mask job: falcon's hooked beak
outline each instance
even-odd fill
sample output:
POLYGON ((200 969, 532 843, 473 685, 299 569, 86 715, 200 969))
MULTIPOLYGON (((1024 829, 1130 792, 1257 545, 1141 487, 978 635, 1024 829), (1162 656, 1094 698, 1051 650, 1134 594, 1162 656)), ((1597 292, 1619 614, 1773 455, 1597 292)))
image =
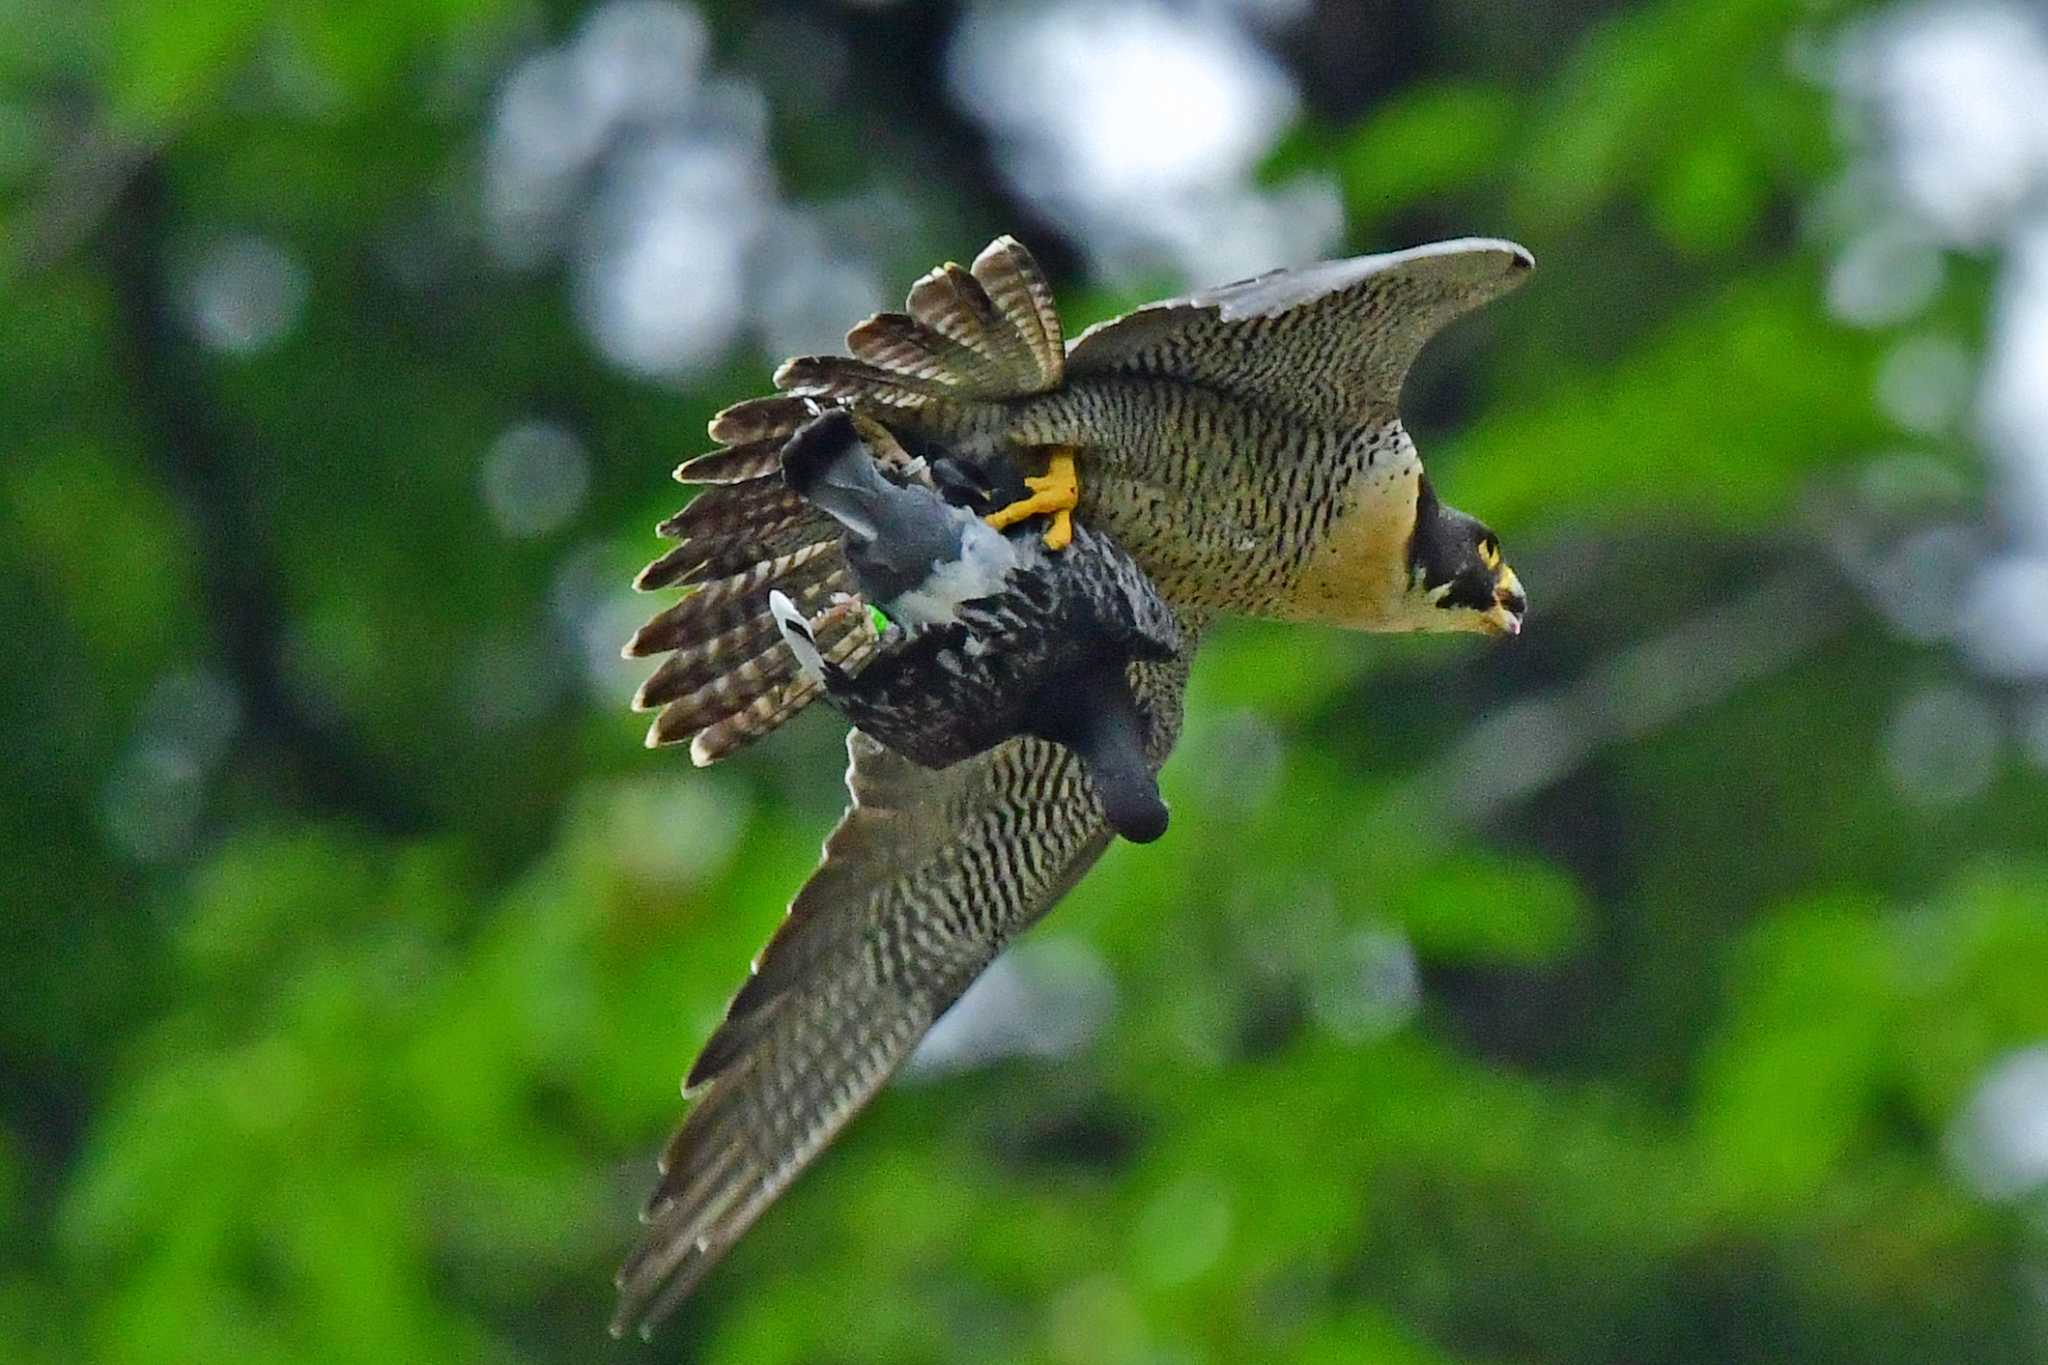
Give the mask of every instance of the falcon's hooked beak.
POLYGON ((1514 570, 1503 561, 1497 560, 1495 567, 1495 605, 1481 616, 1491 631, 1500 635, 1514 636, 1520 633, 1527 608, 1527 597, 1514 570))

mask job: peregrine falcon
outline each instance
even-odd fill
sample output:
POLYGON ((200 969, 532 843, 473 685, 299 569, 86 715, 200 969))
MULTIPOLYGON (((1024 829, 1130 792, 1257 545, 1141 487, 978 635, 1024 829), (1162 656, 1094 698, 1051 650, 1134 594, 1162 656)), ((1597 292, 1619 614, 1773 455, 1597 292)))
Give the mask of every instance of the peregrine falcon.
MULTIPOLYGON (((1128 684, 1151 721, 1144 756, 1156 772, 1177 738, 1188 668, 1204 625, 1226 613, 1390 631, 1519 632, 1527 600, 1492 531, 1438 499, 1396 410, 1402 383, 1422 344, 1454 318, 1514 288, 1534 265, 1528 251, 1506 240, 1465 239, 1282 271, 1135 310, 1065 341, 1049 285, 1028 251, 1004 236, 964 268, 950 262, 917 281, 902 313, 879 313, 848 333, 849 355, 793 358, 776 372, 778 395, 735 404, 709 424, 720 449, 680 466, 678 480, 707 486, 659 531, 681 542, 640 574, 638 588, 693 588, 634 635, 627 656, 669 655, 635 695, 636 708, 657 711, 648 744, 688 743, 697 764, 712 763, 771 731, 821 694, 820 674, 786 645, 771 594, 812 624, 813 659, 858 674, 883 641, 870 613, 827 610, 859 592, 837 522, 786 486, 780 452, 822 405, 838 407, 910 452, 1040 467, 1025 496, 988 517, 998 527, 1043 517, 1046 548, 1064 554, 1074 518, 1112 538, 1140 567, 1177 618, 1178 653, 1129 664, 1128 684)), ((642 1240, 620 1271, 615 1331, 653 1329, 889 1078, 935 1021, 1003 949, 1085 874, 1113 837, 1095 788, 1071 749, 1026 735, 939 770, 925 768, 856 728, 848 735, 850 807, 684 1083, 695 1102, 664 1153, 642 1240)))

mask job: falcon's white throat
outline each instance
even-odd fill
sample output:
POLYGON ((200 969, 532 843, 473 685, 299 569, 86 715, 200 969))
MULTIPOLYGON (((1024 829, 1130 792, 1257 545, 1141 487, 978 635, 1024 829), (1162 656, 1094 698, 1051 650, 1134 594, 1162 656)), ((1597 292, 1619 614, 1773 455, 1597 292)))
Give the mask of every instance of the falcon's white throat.
POLYGON ((1406 558, 1414 527, 1421 465, 1411 441, 1395 424, 1394 458, 1381 460, 1363 472, 1350 488, 1348 510, 1338 516, 1290 594, 1289 617, 1379 632, 1441 628, 1441 613, 1412 593, 1406 558))

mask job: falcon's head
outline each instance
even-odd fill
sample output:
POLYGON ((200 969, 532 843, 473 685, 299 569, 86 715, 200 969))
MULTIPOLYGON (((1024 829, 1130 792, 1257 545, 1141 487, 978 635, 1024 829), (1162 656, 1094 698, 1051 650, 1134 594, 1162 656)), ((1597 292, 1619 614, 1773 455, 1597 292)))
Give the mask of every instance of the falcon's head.
POLYGON ((1422 629, 1436 631, 1469 631, 1503 635, 1518 635, 1528 603, 1516 573, 1504 560, 1498 538, 1485 524, 1439 501, 1426 475, 1419 480, 1415 527, 1409 550, 1409 613, 1422 629))

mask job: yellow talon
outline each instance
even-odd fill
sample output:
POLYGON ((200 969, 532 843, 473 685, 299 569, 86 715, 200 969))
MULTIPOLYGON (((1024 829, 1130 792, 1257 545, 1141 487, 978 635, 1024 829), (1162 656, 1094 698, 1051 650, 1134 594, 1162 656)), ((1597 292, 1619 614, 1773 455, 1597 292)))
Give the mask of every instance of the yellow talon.
POLYGON ((998 510, 985 518, 989 525, 1000 530, 1031 516, 1051 513, 1052 521, 1043 536, 1045 547, 1056 551, 1065 548, 1072 539, 1071 510, 1079 503, 1074 451, 1068 447, 1054 447, 1050 453, 1046 475, 1024 479, 1032 494, 998 510))

